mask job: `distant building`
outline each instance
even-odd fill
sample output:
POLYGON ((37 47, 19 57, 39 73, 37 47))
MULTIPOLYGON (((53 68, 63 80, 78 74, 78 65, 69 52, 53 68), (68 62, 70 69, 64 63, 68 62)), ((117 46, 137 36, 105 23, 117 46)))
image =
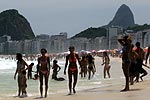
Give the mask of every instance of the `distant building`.
MULTIPOLYGON (((119 44, 118 39, 118 38, 122 38, 124 34, 122 29, 117 27, 113 27, 109 28, 109 38, 108 36, 104 37, 97 37, 94 39, 83 38, 83 37, 71 39, 72 38, 67 38, 67 33, 65 32, 63 32, 57 35, 51 35, 53 36, 45 35, 38 35, 35 39, 29 40, 15 41, 11 41, 11 37, 9 36, 4 36, 0 37, 0 54, 15 54, 19 52, 19 53, 32 55, 33 54, 38 54, 40 53, 40 49, 43 48, 47 49, 48 53, 57 53, 64 52, 68 51, 68 47, 71 46, 75 46, 75 51, 78 52, 82 50, 88 50, 92 51, 93 50, 97 50, 108 49, 108 43, 109 45, 109 49, 120 49, 123 47, 119 44)), ((127 33, 131 34, 132 42, 132 44, 136 45, 135 44, 136 42, 140 42, 142 47, 145 47, 150 46, 150 29, 146 30, 136 32, 131 31, 133 30, 128 30, 124 33, 127 33)))
POLYGON ((118 35, 123 34, 123 28, 122 27, 114 26, 112 27, 110 27, 108 31, 108 35, 109 37, 108 42, 109 40, 108 44, 109 42, 109 48, 107 49, 114 49, 118 48, 118 44, 117 37, 118 35))
POLYGON ((37 39, 49 39, 51 37, 49 35, 45 34, 39 34, 41 35, 37 35, 36 38, 37 39))

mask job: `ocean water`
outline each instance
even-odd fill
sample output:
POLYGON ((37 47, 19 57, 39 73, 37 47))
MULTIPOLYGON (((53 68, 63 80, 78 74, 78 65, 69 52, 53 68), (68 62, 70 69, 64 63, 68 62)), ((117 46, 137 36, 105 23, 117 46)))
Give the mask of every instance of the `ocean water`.
MULTIPOLYGON (((121 58, 110 58, 111 62, 111 68, 110 70, 111 78, 108 78, 104 79, 103 76, 103 70, 102 61, 100 57, 95 57, 96 72, 94 76, 89 80, 86 78, 81 78, 79 74, 76 90, 77 92, 83 90, 87 89, 96 88, 107 86, 116 85, 120 84, 124 85, 124 77, 121 66, 121 58)), ((3 95, 4 97, 11 96, 16 96, 17 94, 18 87, 17 86, 17 80, 14 80, 14 75, 16 67, 16 61, 14 60, 4 59, 0 58, 0 95, 3 95)), ((60 59, 62 60, 58 60, 58 64, 61 68, 60 72, 58 73, 58 77, 62 77, 65 78, 65 81, 56 81, 51 79, 52 74, 52 70, 51 68, 51 72, 49 80, 49 88, 48 93, 51 94, 63 93, 66 94, 68 93, 68 80, 67 75, 63 75, 64 68, 65 64, 65 59, 60 59)), ((28 96, 38 96, 40 95, 39 90, 39 80, 35 80, 29 79, 31 80, 27 80, 27 90, 28 96)), ((32 62, 36 65, 37 63, 37 61, 25 61, 29 64, 32 62)), ((149 79, 149 75, 144 78, 145 79, 149 79)), ((34 71, 36 68, 36 66, 34 66, 33 69, 34 71)), ((147 69, 149 73, 149 71, 147 68, 146 71, 147 69)), ((124 88, 123 86, 122 88, 124 88)))

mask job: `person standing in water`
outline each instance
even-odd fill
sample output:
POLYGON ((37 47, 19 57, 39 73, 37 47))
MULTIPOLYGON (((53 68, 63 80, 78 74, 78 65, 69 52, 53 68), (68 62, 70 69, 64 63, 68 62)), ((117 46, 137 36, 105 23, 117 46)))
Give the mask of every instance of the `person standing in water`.
POLYGON ((107 53, 108 52, 103 52, 103 64, 101 65, 104 65, 104 71, 103 69, 104 74, 104 78, 106 78, 106 72, 107 72, 109 79, 110 77, 110 71, 109 73, 110 67, 110 59, 107 53))
POLYGON ((80 65, 81 70, 80 74, 82 75, 80 76, 85 78, 87 74, 87 66, 88 62, 86 56, 82 56, 82 60, 80 61, 81 63, 81 67, 80 65))
POLYGON ((118 42, 123 46, 122 51, 123 51, 122 54, 122 67, 125 78, 126 84, 125 82, 125 87, 122 91, 121 89, 121 92, 125 91, 129 91, 129 70, 131 63, 130 57, 131 47, 131 37, 129 34, 128 36, 124 36, 123 39, 118 39, 118 42))
POLYGON ((31 63, 29 66, 28 72, 27 76, 28 74, 28 79, 32 79, 32 69, 34 65, 34 63, 31 63))
POLYGON ((26 65, 28 69, 29 68, 28 64, 22 59, 22 54, 21 53, 17 53, 16 55, 17 65, 16 71, 14 77, 15 80, 16 78, 17 73, 18 75, 18 79, 17 77, 18 81, 18 96, 20 96, 21 95, 21 91, 22 92, 22 96, 27 96, 26 87, 27 87, 26 80, 26 71, 25 67, 26 65))
POLYGON ((52 79, 57 80, 57 78, 58 80, 57 75, 61 68, 57 63, 58 61, 57 60, 53 60, 53 65, 52 69, 53 69, 52 79))
POLYGON ((36 66, 38 66, 37 70, 38 68, 37 73, 38 75, 39 73, 40 87, 41 99, 43 96, 43 78, 45 78, 45 99, 47 96, 48 86, 48 82, 50 71, 50 60, 48 56, 46 56, 47 50, 43 48, 42 47, 41 52, 42 56, 38 58, 38 65, 36 66))
POLYGON ((89 81, 91 78, 91 72, 93 77, 96 71, 95 62, 94 64, 94 59, 91 54, 89 54, 87 55, 88 63, 88 76, 89 74, 88 79, 89 81))
POLYGON ((66 75, 66 70, 68 65, 68 71, 69 85, 69 95, 73 94, 72 93, 72 88, 73 90, 74 95, 76 93, 75 89, 78 77, 78 73, 77 62, 77 60, 80 65, 80 59, 78 55, 79 54, 74 53, 75 48, 73 47, 75 46, 70 46, 69 48, 70 54, 66 56, 66 59, 64 71, 64 75, 66 75), (72 85, 72 76, 74 79, 73 84, 73 88, 72 85), (69 62, 69 67, 68 64, 68 60, 69 62))

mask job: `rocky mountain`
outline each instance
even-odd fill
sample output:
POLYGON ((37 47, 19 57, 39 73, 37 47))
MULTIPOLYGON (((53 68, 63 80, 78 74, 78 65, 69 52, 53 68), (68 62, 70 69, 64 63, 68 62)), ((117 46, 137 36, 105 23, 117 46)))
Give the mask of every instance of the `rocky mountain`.
POLYGON ((112 21, 111 20, 107 26, 109 27, 114 26, 120 26, 124 28, 130 27, 135 25, 134 18, 134 16, 131 10, 130 9, 127 5, 123 4, 124 5, 121 5, 119 9, 117 11, 112 21))
POLYGON ((113 27, 111 26, 116 26, 123 27, 125 29, 129 27, 131 27, 136 26, 134 21, 134 17, 132 12, 128 6, 124 4, 122 5, 121 5, 119 9, 117 11, 112 21, 110 21, 108 25, 102 26, 98 28, 90 28, 86 29, 83 31, 79 33, 74 36, 73 37, 73 38, 84 37, 89 38, 93 38, 97 37, 106 36, 107 31, 103 28, 113 27))
POLYGON ((11 10, 7 10, 0 13, 0 36, 7 35, 11 36, 11 39, 14 40, 20 40, 29 39, 33 39, 35 36, 30 26, 30 24, 25 17, 19 14, 17 10, 13 9, 9 9, 11 10))

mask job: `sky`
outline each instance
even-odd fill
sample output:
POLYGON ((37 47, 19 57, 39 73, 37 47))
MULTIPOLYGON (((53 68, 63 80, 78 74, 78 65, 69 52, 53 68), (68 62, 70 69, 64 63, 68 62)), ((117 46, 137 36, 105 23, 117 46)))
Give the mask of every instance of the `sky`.
POLYGON ((30 24, 33 31, 35 35, 44 34, 53 35, 57 35, 61 32, 66 32, 68 33, 68 37, 71 37, 86 29, 90 27, 100 27, 107 24, 112 20, 115 15, 115 14, 119 8, 122 4, 126 4, 131 10, 134 15, 134 19, 136 24, 140 24, 141 25, 146 24, 144 23, 150 24, 150 10, 149 12, 150 6, 150 0, 0 0, 0 12, 10 9, 14 9, 18 10, 19 14, 23 15, 28 21, 30 24))

